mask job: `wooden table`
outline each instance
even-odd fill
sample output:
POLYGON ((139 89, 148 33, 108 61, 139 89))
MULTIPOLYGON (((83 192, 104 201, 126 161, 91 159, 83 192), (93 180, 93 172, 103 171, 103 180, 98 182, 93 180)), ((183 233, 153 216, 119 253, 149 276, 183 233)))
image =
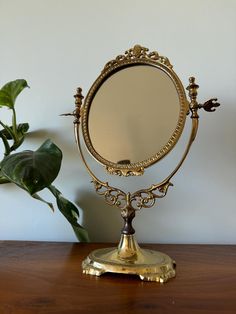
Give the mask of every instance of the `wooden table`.
POLYGON ((34 242, 0 241, 0 314, 57 313, 69 314, 74 313, 117 313, 121 314, 130 313, 170 313, 193 314, 197 313, 212 314, 223 313, 236 314, 236 246, 196 245, 142 245, 146 247, 165 252, 177 261, 177 277, 162 285, 154 282, 142 282, 138 277, 134 276, 108 274, 98 277, 83 275, 81 271, 81 261, 91 250, 112 245, 97 244, 34 242))

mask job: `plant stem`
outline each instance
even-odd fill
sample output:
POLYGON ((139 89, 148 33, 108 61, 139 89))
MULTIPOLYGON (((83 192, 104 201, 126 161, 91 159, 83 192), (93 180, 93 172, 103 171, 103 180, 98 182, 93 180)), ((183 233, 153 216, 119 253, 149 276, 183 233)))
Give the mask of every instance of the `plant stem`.
POLYGON ((12 138, 16 143, 17 139, 18 138, 16 138, 14 133, 12 129, 11 130, 11 126, 10 128, 9 126, 5 124, 0 120, 0 125, 2 125, 5 130, 11 135, 12 138))
POLYGON ((8 142, 5 136, 0 134, 0 136, 3 142, 5 150, 4 156, 8 156, 10 154, 11 150, 8 142))
MULTIPOLYGON (((9 155, 11 151, 10 146, 8 142, 6 137, 1 133, 0 132, 0 136, 3 142, 5 150, 4 156, 5 156, 9 155)), ((4 129, 6 129, 5 126, 5 124, 0 121, 0 125, 2 125, 4 129)))
POLYGON ((1 124, 3 128, 6 129, 7 126, 0 120, 0 126, 1 124))
POLYGON ((12 115, 12 129, 15 136, 14 139, 15 142, 18 142, 18 137, 17 128, 16 113, 14 106, 12 109, 13 114, 12 115))

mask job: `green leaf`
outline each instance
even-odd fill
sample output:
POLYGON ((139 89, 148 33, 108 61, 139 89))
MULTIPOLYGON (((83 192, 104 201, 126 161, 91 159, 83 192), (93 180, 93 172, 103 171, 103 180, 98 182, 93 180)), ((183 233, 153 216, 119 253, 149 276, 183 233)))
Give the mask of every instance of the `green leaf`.
POLYGON ((89 236, 87 230, 82 227, 74 226, 72 224, 72 227, 77 238, 80 242, 90 242, 89 236))
POLYGON ((4 176, 12 182, 16 184, 27 191, 32 195, 43 189, 48 186, 54 181, 57 176, 60 169, 62 157, 62 153, 60 149, 50 140, 46 140, 36 151, 25 151, 7 156, 1 163, 1 170, 4 176))
POLYGON ((19 138, 17 142, 13 142, 15 143, 10 147, 11 152, 15 150, 19 147, 21 146, 24 141, 25 137, 24 139, 24 136, 23 136, 19 138))
POLYGON ((4 176, 3 175, 0 169, 0 184, 10 183, 10 180, 9 180, 4 176))
POLYGON ((16 97, 21 93, 24 88, 29 87, 26 80, 22 79, 16 79, 18 80, 8 82, 8 83, 3 86, 0 90, 0 107, 5 106, 11 109, 14 108, 16 97))
POLYGON ((72 226, 77 238, 80 242, 89 242, 89 237, 87 231, 78 223, 79 213, 78 208, 71 202, 65 198, 57 188, 51 185, 48 188, 56 198, 57 205, 59 209, 72 226))
MULTIPOLYGON (((17 134, 21 137, 26 134, 29 128, 29 124, 27 123, 22 123, 17 126, 17 134)), ((2 129, 1 131, 0 129, 0 134, 4 135, 8 140, 13 140, 12 133, 13 128, 11 125, 10 127, 2 129)))
POLYGON ((29 129, 29 124, 27 123, 20 123, 17 127, 17 133, 20 135, 24 135, 29 129))
POLYGON ((15 140, 15 135, 13 131, 13 128, 9 126, 6 124, 4 124, 0 119, 0 125, 1 125, 5 128, 1 130, 0 135, 4 134, 3 135, 7 140, 7 136, 10 140, 11 139, 15 140))
POLYGON ((7 128, 5 127, 4 129, 0 130, 0 136, 4 136, 7 140, 13 140, 12 131, 12 127, 7 126, 7 128))

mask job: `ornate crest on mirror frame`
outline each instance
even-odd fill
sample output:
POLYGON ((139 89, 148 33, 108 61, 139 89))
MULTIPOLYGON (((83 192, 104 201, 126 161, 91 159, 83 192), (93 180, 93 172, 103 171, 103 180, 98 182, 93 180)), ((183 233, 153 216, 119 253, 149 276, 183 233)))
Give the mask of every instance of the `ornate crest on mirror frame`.
POLYGON ((130 61, 139 59, 143 60, 147 60, 156 62, 161 63, 170 68, 171 70, 173 67, 168 58, 163 56, 160 56, 157 51, 149 52, 149 49, 141 46, 139 45, 135 45, 134 47, 126 51, 124 55, 120 55, 118 56, 113 60, 108 62, 105 66, 102 72, 102 73, 120 64, 124 61, 130 61))

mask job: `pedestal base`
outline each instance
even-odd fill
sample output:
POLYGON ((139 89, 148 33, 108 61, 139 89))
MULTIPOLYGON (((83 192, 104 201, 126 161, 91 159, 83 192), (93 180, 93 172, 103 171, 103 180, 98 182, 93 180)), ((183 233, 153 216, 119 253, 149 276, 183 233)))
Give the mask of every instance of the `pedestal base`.
POLYGON ((163 253, 151 250, 142 249, 139 247, 132 236, 123 236, 119 245, 118 248, 106 248, 93 251, 88 256, 82 263, 83 273, 93 275, 99 276, 107 272, 114 273, 131 274, 138 275, 143 281, 154 281, 162 283, 166 282, 169 279, 175 277, 175 262, 167 255, 163 253), (133 246, 127 246, 127 242, 133 244, 133 246), (124 237, 132 237, 128 239, 124 237))

